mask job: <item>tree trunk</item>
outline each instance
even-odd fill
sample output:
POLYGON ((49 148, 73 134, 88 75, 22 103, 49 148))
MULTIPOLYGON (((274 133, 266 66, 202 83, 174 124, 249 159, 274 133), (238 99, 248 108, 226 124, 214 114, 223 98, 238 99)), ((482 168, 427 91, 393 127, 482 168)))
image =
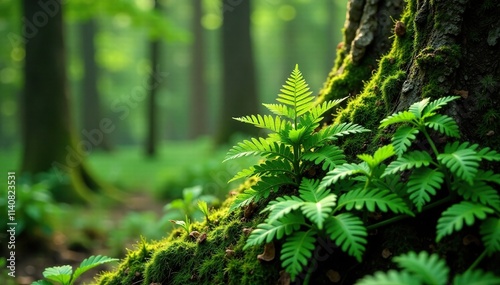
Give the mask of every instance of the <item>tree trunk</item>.
POLYGON ((25 40, 24 92, 22 98, 23 149, 22 172, 35 174, 52 170, 62 182, 65 175, 69 177, 70 188, 56 194, 57 198, 74 201, 79 198, 90 199, 93 195, 89 189, 100 189, 104 187, 89 172, 85 164, 85 159, 95 145, 96 135, 99 137, 112 129, 112 122, 102 120, 100 129, 88 134, 88 140, 79 140, 74 129, 70 114, 68 88, 66 79, 65 54, 65 48, 63 38, 63 23, 61 6, 50 1, 32 1, 24 0, 23 5, 23 14, 26 20, 23 28, 25 40))
POLYGON ((192 115, 190 117, 190 138, 194 139, 202 135, 207 134, 208 123, 207 110, 207 97, 205 78, 205 63, 204 52, 205 48, 203 28, 201 24, 201 19, 203 15, 202 6, 202 1, 197 0, 193 0, 193 7, 192 28, 194 40, 192 48, 192 59, 193 63, 191 67, 191 78, 192 82, 191 87, 191 98, 190 110, 192 115))
MULTIPOLYGON (((408 1, 406 12, 400 16, 396 13, 402 9, 404 3, 399 0, 378 1, 375 6, 371 0, 360 6, 360 1, 351 0, 349 4, 348 19, 346 20, 344 37, 345 43, 339 52, 341 57, 332 71, 325 88, 320 94, 320 98, 329 99, 343 97, 350 94, 355 98, 337 117, 336 121, 353 121, 375 130, 382 118, 396 111, 406 109, 409 105, 426 97, 435 99, 444 96, 459 95, 463 97, 450 112, 458 120, 463 139, 495 148, 500 147, 499 128, 500 124, 497 119, 500 114, 498 96, 500 88, 500 42, 500 21, 497 17, 500 7, 491 1, 480 1, 474 2, 462 0, 448 1, 408 1), (371 76, 367 77, 361 69, 366 69, 371 76), (374 64, 379 58, 378 69, 374 64), (366 80, 367 84, 362 84, 360 80, 366 80), (389 16, 398 21, 392 22, 389 16)), ((356 141, 349 141, 346 145, 354 154, 367 145, 373 148, 387 135, 374 133, 356 141)))
POLYGON ((249 125, 243 124, 232 119, 233 117, 237 117, 254 114, 258 111, 257 93, 253 52, 250 30, 250 1, 241 1, 223 0, 223 9, 222 42, 223 72, 223 84, 222 107, 216 140, 219 144, 226 143, 234 133, 241 132, 249 134, 256 134, 255 127, 249 125))
MULTIPOLYGON (((83 95, 82 93, 83 107, 83 132, 87 133, 100 128, 99 124, 102 117, 99 94, 98 87, 97 88, 99 70, 95 60, 95 56, 96 52, 95 48, 94 39, 96 32, 96 23, 95 19, 89 19, 82 23, 80 27, 81 33, 81 46, 84 70, 84 73, 82 85, 83 95)), ((111 146, 107 136, 103 135, 98 144, 95 145, 96 148, 100 148, 106 151, 111 151, 111 146)))
MULTIPOLYGON (((160 39, 153 39, 150 43, 150 51, 151 75, 149 81, 149 89, 147 121, 147 130, 146 155, 150 157, 154 157, 156 155, 157 149, 158 132, 157 127, 157 114, 156 101, 157 93, 158 89, 156 85, 156 79, 158 75, 158 70, 156 67, 160 61, 160 39)), ((154 9, 159 12, 160 8, 158 0, 154 0, 154 9)))

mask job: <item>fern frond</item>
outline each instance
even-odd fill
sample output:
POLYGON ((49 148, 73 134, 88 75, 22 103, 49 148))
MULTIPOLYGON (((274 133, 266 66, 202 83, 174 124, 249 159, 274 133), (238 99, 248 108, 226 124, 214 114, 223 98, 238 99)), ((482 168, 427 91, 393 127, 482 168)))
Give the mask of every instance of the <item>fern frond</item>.
POLYGON ((278 176, 267 176, 261 177, 261 179, 258 183, 251 188, 258 192, 256 196, 255 195, 256 200, 260 200, 262 198, 267 198, 271 191, 277 191, 281 186, 286 185, 296 185, 292 177, 286 175, 276 177, 278 176))
POLYGON ((464 143, 460 145, 458 141, 454 143, 445 145, 444 153, 439 154, 437 158, 440 162, 444 164, 449 170, 457 176, 463 179, 471 185, 473 184, 473 181, 478 169, 480 159, 479 158, 474 150, 470 148, 466 148, 468 145, 468 143, 464 143))
POLYGON ((414 170, 409 179, 408 184, 408 192, 412 201, 416 206, 418 211, 421 212, 424 205, 431 200, 431 195, 436 195, 436 190, 440 189, 440 187, 444 180, 444 174, 437 169, 423 168, 418 169, 414 170))
POLYGON ((307 112, 312 106, 314 98, 313 96, 309 96, 312 94, 306 82, 298 68, 298 65, 296 65, 290 76, 286 81, 286 83, 281 90, 280 88, 281 93, 278 96, 277 101, 278 101, 291 107, 295 110, 295 117, 299 117, 307 112))
POLYGON ((316 105, 310 109, 310 117, 314 123, 319 123, 322 119, 323 114, 325 113, 348 98, 349 97, 344 97, 344 98, 327 101, 324 102, 316 105))
POLYGON ((416 139, 416 136, 419 132, 419 130, 410 126, 400 126, 396 131, 393 136, 392 141, 393 146, 394 144, 394 150, 397 155, 400 155, 404 153, 408 148, 411 145, 412 141, 416 139))
POLYGON ((247 177, 254 175, 254 170, 255 170, 253 166, 252 167, 239 171, 235 176, 228 181, 228 183, 229 183, 236 180, 247 177))
POLYGON ((389 116, 383 119, 380 123, 379 129, 380 128, 384 128, 390 125, 398 123, 410 123, 417 118, 414 114, 408 111, 403 111, 396 113, 389 116))
POLYGON ((282 159, 277 159, 273 160, 267 160, 263 163, 254 166, 254 174, 261 176, 268 175, 288 175, 293 176, 295 175, 293 171, 292 166, 289 161, 282 159))
POLYGON ((256 155, 264 157, 277 157, 284 158, 290 161, 293 161, 293 155, 291 151, 289 146, 279 143, 274 140, 270 138, 261 138, 257 139, 253 138, 250 140, 245 140, 232 147, 228 152, 223 162, 233 159, 246 156, 256 155))
POLYGON ((460 134, 458 126, 455 120, 449 116, 445 115, 436 114, 426 120, 425 125, 426 126, 435 130, 450 137, 460 137, 460 134))
POLYGON ((73 275, 71 284, 82 274, 91 269, 97 266, 107 263, 117 261, 120 259, 99 255, 96 256, 91 256, 83 260, 79 266, 75 271, 73 275))
POLYGON ((348 211, 354 208, 359 211, 364 208, 371 212, 375 212, 377 207, 381 212, 387 212, 389 208, 394 213, 403 213, 414 217, 414 215, 403 200, 395 194, 387 190, 373 189, 359 189, 350 191, 340 196, 336 210, 344 207, 348 211))
POLYGON ((365 245, 367 242, 367 230, 360 218, 350 213, 342 213, 338 215, 329 217, 326 221, 326 230, 329 235, 331 240, 335 241, 336 245, 340 247, 343 251, 356 258, 358 262, 362 262, 362 256, 365 250, 365 245))
POLYGON ((345 156, 342 149, 334 145, 327 145, 317 150, 303 154, 302 160, 313 161, 317 165, 323 163, 322 168, 324 170, 331 170, 340 165, 346 163, 345 156))
POLYGON ((299 208, 304 204, 302 200, 295 196, 283 196, 278 198, 275 200, 271 201, 268 205, 263 211, 269 211, 270 213, 268 218, 268 222, 271 223, 276 220, 280 219, 291 212, 299 208))
POLYGON ((455 276, 453 281, 453 285, 483 285, 500 284, 500 277, 496 276, 491 272, 486 272, 482 270, 478 269, 476 270, 468 270, 462 274, 455 276))
POLYGON ((421 285, 421 283, 413 276, 408 273, 409 272, 403 271, 399 272, 395 270, 390 270, 386 272, 377 271, 373 276, 368 276, 370 275, 364 277, 360 280, 356 282, 356 285, 421 285))
POLYGON ((262 116, 260 115, 254 116, 256 115, 250 115, 252 116, 248 116, 233 118, 234 119, 241 122, 251 124, 257 127, 267 129, 277 133, 283 130, 287 124, 290 124, 290 122, 285 120, 282 120, 280 116, 272 117, 274 116, 266 115, 262 116))
POLYGON ((410 112, 415 115, 416 118, 421 118, 424 110, 426 106, 427 106, 429 102, 429 98, 424 98, 424 99, 418 102, 413 103, 408 109, 409 111, 410 112))
POLYGON ((253 230, 247 240, 245 245, 243 249, 246 249, 252 246, 270 242, 274 239, 281 239, 284 235, 289 235, 300 228, 300 226, 304 224, 304 217, 300 214, 295 213, 291 213, 278 220, 272 221, 265 220, 266 222, 259 224, 256 229, 253 230))
POLYGON ((330 170, 322 180, 320 186, 325 188, 335 183, 339 180, 349 176, 361 173, 368 177, 370 170, 367 164, 364 161, 363 163, 357 164, 353 163, 340 165, 335 168, 331 171, 330 170))
POLYGON ((427 152, 421 151, 412 151, 404 154, 389 164, 381 176, 382 177, 409 169, 415 168, 419 168, 423 166, 428 166, 433 161, 431 156, 427 152))
POLYGON ((370 169, 374 169, 376 167, 385 160, 389 158, 395 154, 394 152, 394 148, 392 144, 390 144, 379 148, 376 150, 373 156, 366 154, 364 154, 358 155, 358 159, 359 158, 367 163, 370 168, 370 169))
POLYGON ((233 202, 230 207, 229 211, 231 212, 235 210, 236 209, 246 206, 255 200, 257 200, 260 195, 256 190, 252 189, 247 189, 242 193, 238 194, 233 202))
POLYGON ((281 251, 281 255, 282 265, 285 269, 290 275, 292 281, 294 281, 297 275, 302 271, 304 266, 307 264, 308 260, 312 255, 312 253, 315 248, 315 244, 317 232, 312 229, 307 230, 309 231, 298 231, 287 237, 285 242, 282 247, 281 251))
POLYGON ((463 196, 466 200, 470 200, 474 202, 478 202, 484 205, 488 205, 500 211, 500 196, 497 190, 496 190, 485 182, 483 181, 478 181, 477 178, 473 185, 471 185, 464 183, 459 183, 462 181, 457 181, 453 186, 461 196, 463 196))
POLYGON ((289 108, 288 106, 280 104, 263 104, 264 108, 265 107, 274 114, 277 114, 275 115, 286 117, 292 120, 295 118, 295 112, 294 110, 289 108))
POLYGON ((485 248, 486 252, 490 255, 496 252, 500 251, 500 218, 489 218, 483 222, 480 228, 480 232, 485 248))
POLYGON ((500 174, 494 172, 490 170, 487 171, 479 170, 478 171, 475 178, 476 181, 481 181, 492 182, 498 184, 500 184, 500 174))
POLYGON ((477 218, 481 220, 486 218, 487 214, 495 212, 492 209, 480 204, 474 203, 467 201, 463 201, 453 205, 443 212, 437 223, 437 233, 436 242, 438 242, 445 236, 450 234, 463 228, 464 223, 470 226, 474 223, 477 218))
POLYGON ((436 111, 440 109, 443 106, 456 99, 460 98, 460 96, 445 96, 447 97, 442 97, 432 101, 428 103, 426 107, 424 109, 422 115, 423 118, 429 117, 434 115, 436 111))
POLYGON ((481 160, 494 161, 500 161, 500 153, 496 152, 498 151, 493 150, 488 147, 486 147, 477 151, 477 154, 481 160))
POLYGON ((299 189, 300 197, 303 201, 317 202, 331 194, 331 192, 327 190, 326 189, 325 187, 321 187, 318 180, 304 178, 301 182, 299 189))
POLYGON ((444 260, 440 259, 437 254, 433 254, 429 255, 427 252, 423 251, 418 254, 418 255, 414 252, 410 252, 406 254, 401 255, 394 258, 395 262, 402 268, 412 273, 425 284, 443 285, 447 284, 449 269, 446 264, 444 260))
POLYGON ((310 141, 305 142, 305 147, 309 148, 321 145, 328 141, 334 141, 343 136, 353 134, 367 132, 371 131, 359 125, 352 123, 339 123, 341 124, 329 125, 323 128, 319 132, 312 134, 310 141))

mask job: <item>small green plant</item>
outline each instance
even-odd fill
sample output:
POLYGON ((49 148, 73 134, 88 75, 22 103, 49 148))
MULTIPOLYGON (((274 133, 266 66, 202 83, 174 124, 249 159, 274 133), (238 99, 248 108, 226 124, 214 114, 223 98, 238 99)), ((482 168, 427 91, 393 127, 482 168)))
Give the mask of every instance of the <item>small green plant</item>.
POLYGON ((371 285, 394 284, 417 285, 431 284, 440 285, 452 284, 456 285, 487 284, 500 284, 500 277, 496 276, 490 272, 485 272, 481 270, 468 270, 462 274, 453 277, 449 276, 450 270, 444 260, 440 259, 438 255, 434 254, 430 255, 424 251, 418 254, 411 252, 398 256, 393 259, 402 270, 398 271, 394 270, 390 270, 387 272, 377 272, 372 276, 366 276, 355 284, 358 285, 371 285))
POLYGON ((72 267, 69 265, 49 267, 44 270, 43 275, 45 279, 36 281, 31 284, 33 285, 51 285, 56 284, 69 285, 73 285, 78 278, 84 273, 89 270, 99 265, 111 262, 118 261, 118 259, 105 256, 98 255, 96 256, 92 256, 82 261, 79 267, 73 272, 72 267))
POLYGON ((170 220, 172 223, 180 226, 186 231, 187 235, 189 235, 191 231, 191 221, 187 215, 186 216, 184 221, 178 220, 170 220))
POLYGON ((180 199, 176 199, 164 206, 166 213, 163 218, 163 220, 169 220, 178 219, 185 215, 194 220, 198 220, 202 218, 205 214, 199 206, 199 201, 203 201, 207 204, 214 205, 218 203, 218 199, 214 196, 210 195, 202 195, 203 189, 200 185, 188 188, 183 189, 183 197, 180 199))
POLYGON ((316 104, 307 84, 297 66, 293 71, 278 95, 277 101, 283 104, 262 104, 275 115, 256 115, 242 117, 233 119, 271 131, 267 137, 254 138, 240 142, 229 151, 224 161, 251 155, 255 155, 263 157, 265 161, 239 172, 231 181, 241 178, 255 176, 261 179, 255 186, 238 195, 230 210, 241 207, 268 197, 271 191, 277 191, 281 186, 290 185, 298 188, 304 172, 314 164, 322 164, 323 170, 330 170, 346 161, 343 152, 339 147, 331 143, 345 135, 370 131, 361 126, 351 123, 344 123, 327 126, 317 131, 324 114, 346 98, 342 99, 316 104))
POLYGON ((209 222, 209 211, 207 202, 202 200, 198 200, 198 207, 201 212, 202 212, 205 217, 206 221, 209 222))

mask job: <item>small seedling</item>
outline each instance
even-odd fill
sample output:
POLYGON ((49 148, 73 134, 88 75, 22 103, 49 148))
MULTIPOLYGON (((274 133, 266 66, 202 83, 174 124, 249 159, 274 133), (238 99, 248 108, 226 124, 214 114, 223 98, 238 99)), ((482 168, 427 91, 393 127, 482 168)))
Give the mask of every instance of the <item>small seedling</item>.
POLYGON ((187 215, 185 217, 185 221, 175 220, 170 220, 170 222, 171 222, 182 227, 186 232, 188 236, 190 234, 191 222, 187 215))
POLYGON ((56 284, 69 285, 73 285, 80 275, 89 270, 99 265, 115 261, 118 261, 118 259, 105 256, 98 255, 96 256, 91 256, 87 259, 83 260, 79 267, 73 272, 72 267, 69 265, 57 266, 45 268, 43 275, 47 280, 39 280, 32 283, 32 285, 52 285, 56 284))
POLYGON ((198 207, 202 213, 203 213, 205 217, 207 222, 210 222, 209 217, 209 212, 208 205, 206 201, 199 200, 198 203, 198 207))

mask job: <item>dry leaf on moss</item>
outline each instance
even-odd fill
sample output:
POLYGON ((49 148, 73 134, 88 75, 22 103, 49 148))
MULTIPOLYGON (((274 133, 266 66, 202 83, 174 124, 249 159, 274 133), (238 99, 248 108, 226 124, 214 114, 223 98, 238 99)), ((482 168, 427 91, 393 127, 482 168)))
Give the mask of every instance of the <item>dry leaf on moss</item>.
POLYGON ((326 274, 328 278, 331 282, 336 283, 340 281, 341 277, 338 271, 336 271, 331 269, 327 271, 326 274))
POLYGON ((257 258, 258 259, 262 261, 271 261, 274 259, 275 255, 275 248, 273 243, 267 243, 264 248, 264 252, 263 253, 258 255, 257 258))

